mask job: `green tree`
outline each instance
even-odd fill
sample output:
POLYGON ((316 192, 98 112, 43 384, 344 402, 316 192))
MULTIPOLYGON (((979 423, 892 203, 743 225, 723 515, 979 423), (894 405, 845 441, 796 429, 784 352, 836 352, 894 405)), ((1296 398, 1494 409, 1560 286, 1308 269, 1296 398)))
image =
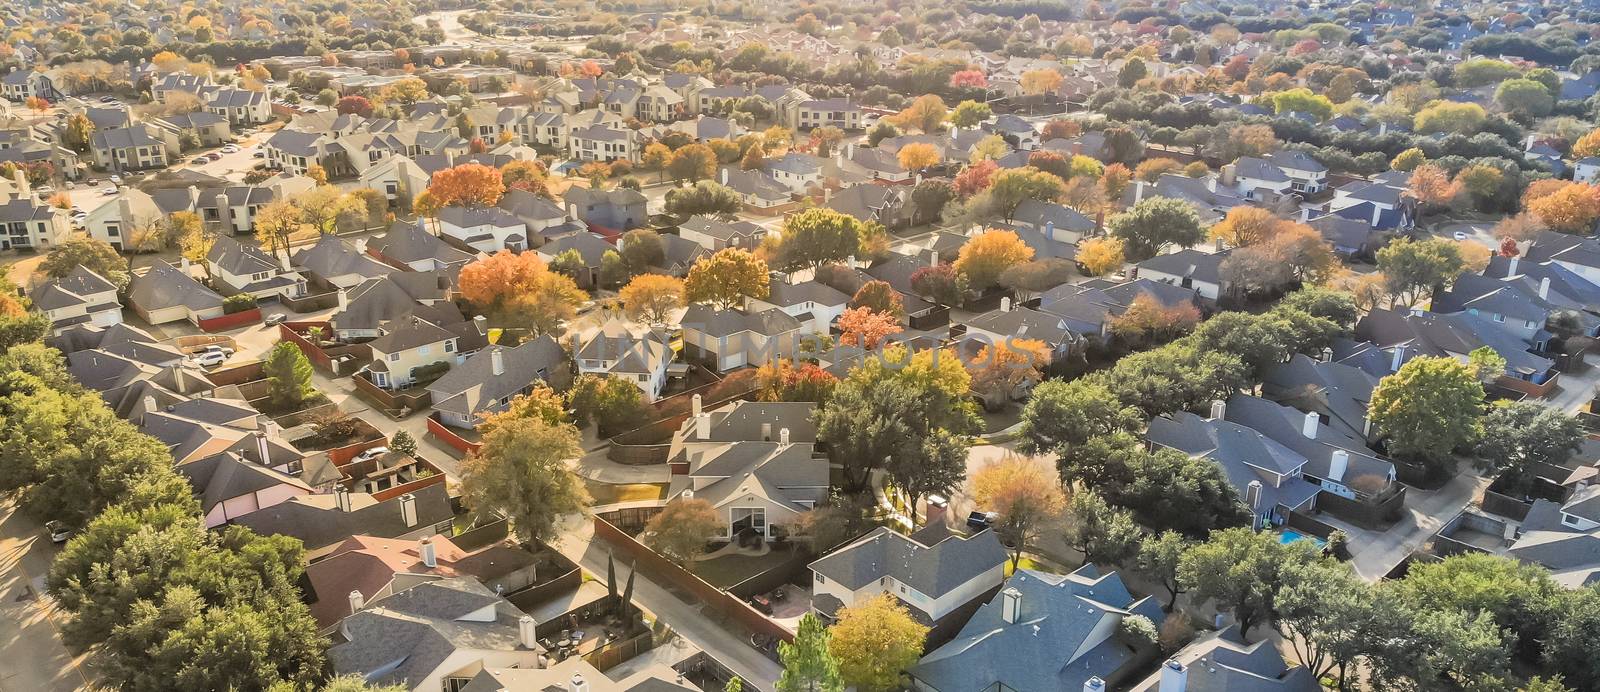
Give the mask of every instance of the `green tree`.
POLYGON ((986 104, 971 100, 966 100, 957 104, 950 114, 950 120, 953 126, 963 130, 972 128, 990 119, 993 115, 991 108, 986 104))
POLYGON ((1315 550, 1308 541, 1281 543, 1275 533, 1259 533, 1248 527, 1224 529, 1213 533, 1207 541, 1196 546, 1183 555, 1178 566, 1178 581, 1200 602, 1214 601, 1218 609, 1230 611, 1239 625, 1240 636, 1247 639, 1250 631, 1257 622, 1273 617, 1280 592, 1292 584, 1289 580, 1297 566, 1316 560, 1315 550))
POLYGON ((1481 438, 1484 391, 1474 372, 1454 358, 1419 356, 1406 363, 1395 373, 1383 378, 1373 392, 1369 409, 1370 421, 1386 439, 1390 453, 1403 459, 1419 462, 1435 472, 1448 472, 1454 468, 1452 450, 1466 447, 1481 438))
POLYGON ((1174 244, 1188 248, 1204 239, 1205 233, 1197 213, 1188 203, 1178 199, 1163 197, 1151 197, 1140 202, 1128 210, 1112 216, 1107 222, 1108 233, 1124 242, 1127 256, 1130 261, 1139 261, 1155 256, 1165 245, 1174 244))
POLYGON ((1348 328, 1354 325, 1360 314, 1353 297, 1348 293, 1323 287, 1309 286, 1288 294, 1279 302, 1279 306, 1285 309, 1297 310, 1313 317, 1325 319, 1342 328, 1348 328))
POLYGON ((1236 355, 1197 347, 1195 341, 1184 339, 1155 349, 1124 356, 1113 368, 1089 375, 1087 379, 1112 391, 1124 405, 1134 407, 1150 417, 1185 409, 1197 409, 1216 399, 1226 399, 1249 382, 1247 366, 1236 355))
POLYGON ((1179 596, 1186 592, 1177 577, 1178 569, 1182 556, 1196 544, 1175 531, 1164 531, 1158 534, 1147 535, 1141 540, 1138 550, 1137 570, 1156 580, 1169 595, 1168 599, 1162 608, 1164 612, 1172 612, 1179 596))
POLYGON ((839 610, 839 621, 831 628, 828 649, 838 664, 840 682, 861 692, 886 692, 901 689, 901 673, 921 659, 928 628, 912 619, 908 611, 892 596, 886 593, 839 610))
MULTIPOLYGON (((1071 380, 1049 379, 1035 387, 1021 414, 1021 430, 1024 451, 1036 454, 1055 453, 1064 464, 1074 449, 1096 437, 1122 432, 1133 433, 1140 430, 1144 423, 1137 410, 1124 404, 1106 387, 1083 379, 1071 380)), ((1069 482, 1063 473, 1062 482, 1069 482)))
POLYGON ((1578 420, 1559 409, 1528 401, 1515 402, 1499 402, 1490 408, 1483 421, 1483 433, 1476 449, 1476 465, 1487 474, 1499 477, 1503 491, 1526 493, 1531 487, 1538 465, 1561 466, 1579 449, 1587 434, 1578 420))
POLYGON ((1555 100, 1548 88, 1539 82, 1528 79, 1512 79, 1500 83, 1494 94, 1495 103, 1502 109, 1521 118, 1541 117, 1549 114, 1554 104, 1555 100))
POLYGON ((635 273, 643 273, 653 267, 661 266, 666 262, 665 247, 659 233, 651 229, 641 228, 629 231, 623 235, 619 247, 622 258, 629 269, 635 273))
POLYGON ((64 278, 77 270, 80 266, 94 272, 117 286, 119 290, 126 288, 131 279, 128 260, 107 242, 85 236, 76 236, 56 245, 48 251, 38 270, 51 278, 64 278))
POLYGON ((1397 239, 1377 252, 1377 264, 1385 279, 1386 289, 1406 307, 1414 305, 1457 277, 1465 266, 1457 244, 1437 237, 1424 240, 1397 239))
POLYGON ((294 409, 317 394, 312 381, 313 370, 310 361, 296 345, 287 341, 278 341, 271 350, 262 365, 262 371, 269 384, 269 395, 273 404, 285 410, 294 409))
POLYGON ((1315 116, 1320 120, 1324 120, 1332 116, 1333 110, 1333 105, 1327 97, 1317 94, 1306 88, 1297 88, 1273 94, 1271 99, 1276 113, 1283 114, 1294 112, 1308 113, 1315 116))
POLYGON ((827 629, 815 615, 808 612, 800 620, 793 642, 781 642, 778 647, 779 658, 783 666, 776 688, 779 692, 842 692, 844 687, 840 677, 839 667, 830 651, 831 638, 827 629))
POLYGON ((891 467, 902 471, 902 480, 913 486, 922 486, 913 465, 928 461, 924 444, 936 429, 943 427, 959 435, 976 428, 970 410, 957 405, 948 395, 937 388, 898 377, 874 381, 860 368, 843 381, 816 417, 818 438, 827 442, 830 458, 843 465, 844 485, 848 491, 858 492, 866 487, 872 473, 880 468, 891 467))
POLYGON ((724 218, 731 217, 742 208, 742 202, 737 192, 726 186, 707 180, 702 180, 691 187, 671 189, 666 193, 664 207, 666 212, 681 220, 697 215, 711 215, 724 218))
POLYGON ((1386 615, 1379 608, 1380 594, 1345 565, 1329 560, 1317 560, 1294 565, 1288 583, 1277 596, 1275 616, 1279 632, 1296 655, 1319 679, 1331 677, 1338 681, 1337 689, 1342 689, 1363 656, 1372 649, 1376 631, 1381 629, 1386 615))
POLYGON ((389 446, 394 452, 411 457, 415 457, 418 452, 418 445, 414 437, 408 432, 404 430, 400 430, 395 432, 390 441, 389 446))
POLYGON ((710 503, 702 499, 687 499, 679 497, 672 500, 646 524, 645 531, 641 538, 642 542, 656 552, 691 570, 695 562, 704 552, 708 542, 723 532, 724 523, 710 503))
POLYGON ((987 193, 996 213, 1009 222, 1018 206, 1024 201, 1030 199, 1044 201, 1056 200, 1064 193, 1064 187, 1060 178, 1037 169, 1024 167, 1020 169, 1007 169, 996 172, 987 193))
POLYGON ((933 429, 920 439, 919 449, 915 453, 892 456, 884 466, 891 484, 906 494, 913 518, 923 498, 935 494, 947 497, 961 486, 966 477, 966 466, 970 441, 968 437, 940 429, 933 429))
POLYGON ((1113 507, 1094 491, 1085 489, 1073 494, 1067 504, 1064 516, 1065 529, 1062 537, 1068 547, 1082 554, 1084 563, 1105 566, 1121 564, 1136 554, 1142 530, 1135 522, 1131 513, 1124 509, 1113 507))
POLYGON ((1132 510, 1141 523, 1156 530, 1174 530, 1192 537, 1201 537, 1220 527, 1242 526, 1248 523, 1250 514, 1229 479, 1217 464, 1168 449, 1148 451, 1142 446, 1133 446, 1125 456, 1126 476, 1124 482, 1111 484, 1101 489, 1106 498, 1114 504, 1132 510))
POLYGON ((1128 57, 1120 69, 1117 78, 1118 85, 1125 89, 1133 87, 1148 75, 1148 68, 1142 59, 1135 57, 1128 57))
POLYGON ((537 418, 520 418, 499 423, 484 437, 482 447, 464 460, 461 469, 463 499, 476 517, 485 521, 507 516, 518 540, 526 542, 546 541, 555 537, 555 522, 560 516, 582 512, 591 502, 582 482, 566 462, 582 454, 577 429, 570 424, 552 424, 537 418))
POLYGON ((782 271, 794 271, 807 268, 814 269, 827 264, 838 263, 859 253, 865 226, 856 218, 831 209, 815 207, 789 216, 783 220, 777 264, 782 271))
POLYGON ((566 394, 568 406, 572 411, 575 423, 582 427, 591 421, 595 422, 601 435, 608 436, 623 432, 637 425, 643 410, 643 400, 639 388, 629 381, 616 376, 585 374, 578 377, 566 394))

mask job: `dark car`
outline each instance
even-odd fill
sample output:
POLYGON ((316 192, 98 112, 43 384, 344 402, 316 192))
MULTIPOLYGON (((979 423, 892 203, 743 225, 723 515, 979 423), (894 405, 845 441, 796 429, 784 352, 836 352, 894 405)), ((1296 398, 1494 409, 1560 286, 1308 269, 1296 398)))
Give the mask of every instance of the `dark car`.
POLYGON ((998 513, 990 512, 973 511, 969 515, 966 521, 967 526, 974 529, 980 529, 991 528, 998 520, 998 513))

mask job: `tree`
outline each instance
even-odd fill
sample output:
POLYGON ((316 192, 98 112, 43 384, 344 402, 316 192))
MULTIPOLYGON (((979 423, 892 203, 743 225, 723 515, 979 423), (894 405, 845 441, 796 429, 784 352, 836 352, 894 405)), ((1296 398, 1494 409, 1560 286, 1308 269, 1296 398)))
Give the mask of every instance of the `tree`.
POLYGON ((667 166, 672 156, 672 150, 662 143, 653 142, 645 146, 641 158, 641 166, 647 170, 662 170, 667 166))
POLYGON ((1155 256, 1165 245, 1173 244, 1188 247, 1198 243, 1205 235, 1195 209, 1182 200, 1164 197, 1153 197, 1141 201, 1127 211, 1112 216, 1106 223, 1109 234, 1124 241, 1128 259, 1138 261, 1155 256))
POLYGON ((1044 201, 1054 200, 1062 196, 1064 189, 1061 179, 1039 170, 1027 167, 1019 169, 1007 169, 996 172, 992 177, 988 190, 994 209, 1004 219, 1009 221, 1019 205, 1028 199, 1044 201))
POLYGON ((523 418, 502 422, 483 437, 482 446, 463 461, 461 470, 463 498, 475 517, 485 521, 507 517, 518 540, 526 542, 545 542, 556 536, 555 522, 560 516, 582 512, 591 501, 581 481, 567 465, 567 460, 581 455, 578 430, 569 424, 552 424, 536 418, 523 418))
POLYGON ((1058 258, 1047 258, 1015 264, 1000 273, 997 284, 1012 291, 1020 300, 1070 282, 1074 275, 1073 262, 1058 258))
POLYGON ((911 211, 910 222, 913 226, 925 219, 937 219, 939 214, 949 202, 956 198, 957 194, 952 183, 941 179, 929 178, 919 183, 912 189, 909 200, 911 211))
POLYGON ((1019 80, 1019 86, 1025 96, 1041 96, 1052 93, 1058 90, 1063 82, 1063 78, 1059 71, 1051 68, 1043 68, 1023 72, 1019 80))
POLYGON ((336 232, 339 218, 349 216, 364 215, 366 211, 365 204, 354 196, 346 194, 336 187, 327 185, 322 185, 305 192, 294 198, 294 204, 301 210, 304 222, 312 226, 321 234, 332 234, 336 232))
POLYGON ((1510 79, 1500 83, 1494 93, 1494 101, 1500 109, 1523 119, 1541 117, 1549 114, 1554 105, 1554 96, 1543 84, 1529 79, 1510 79))
POLYGON ((1579 421, 1558 409, 1531 402, 1517 402, 1500 402, 1490 408, 1483 422, 1483 433, 1476 449, 1476 465, 1487 474, 1498 477, 1497 487, 1510 492, 1526 493, 1531 485, 1538 465, 1563 465, 1580 447, 1586 435, 1579 421))
POLYGON ((619 291, 619 295, 627 315, 632 319, 654 325, 664 324, 672 312, 684 305, 684 282, 673 277, 657 274, 642 274, 635 277, 619 291))
POLYGON ((969 164, 953 179, 952 186, 956 193, 963 198, 970 197, 988 189, 992 184, 994 176, 999 171, 998 164, 989 158, 969 164))
POLYGON ((461 269, 458 280, 461 296, 481 309, 494 313, 501 319, 529 329, 537 334, 551 332, 560 322, 573 318, 577 308, 587 297, 568 276, 553 271, 533 253, 516 254, 503 250, 494 255, 469 263, 461 269))
POLYGON ((696 559, 705 552, 706 545, 714 537, 721 533, 724 527, 722 520, 710 503, 702 499, 687 499, 679 497, 669 502, 646 525, 641 538, 642 542, 656 552, 691 570, 696 559))
POLYGON ((509 189, 521 189, 549 199, 551 195, 548 186, 548 171, 543 164, 537 161, 519 159, 510 161, 500 167, 500 171, 502 183, 509 189))
POLYGON ((1464 265, 1457 246, 1452 241, 1436 238, 1418 241, 1399 239, 1390 243, 1377 253, 1377 265, 1385 278, 1387 290, 1399 299, 1403 306, 1414 305, 1459 275, 1464 265))
POLYGON ((1405 172, 1411 172, 1421 165, 1426 162, 1426 155, 1421 149, 1414 147, 1402 151, 1391 160, 1390 167, 1393 170, 1405 172))
POLYGON ((793 642, 779 642, 778 653, 783 669, 777 682, 777 692, 843 692, 844 686, 840 679, 839 667, 831 652, 831 638, 828 630, 814 613, 807 613, 800 619, 793 642))
POLYGON ((685 299, 691 303, 708 302, 720 309, 727 309, 741 303, 745 298, 764 299, 769 294, 769 272, 766 263, 748 251, 738 248, 725 248, 707 259, 696 263, 690 270, 685 281, 685 299))
POLYGON ((1451 206, 1461 194, 1462 186, 1456 181, 1451 179, 1445 169, 1432 164, 1422 164, 1413 171, 1408 181, 1407 194, 1426 209, 1437 209, 1451 206))
POLYGON ((1118 85, 1125 89, 1133 87, 1148 75, 1148 69, 1143 60, 1136 57, 1128 57, 1120 69, 1117 78, 1118 85))
POLYGON ((301 405, 304 401, 318 394, 312 382, 312 364, 296 345, 287 341, 279 341, 271 350, 262 365, 263 374, 269 383, 269 394, 274 404, 282 409, 293 409, 301 405))
POLYGON ((966 278, 954 269, 953 265, 947 264, 919 268, 910 277, 912 291, 941 305, 954 306, 962 303, 967 289, 966 278))
POLYGON ((1328 320, 1341 327, 1347 328, 1353 326, 1359 316, 1360 312, 1353 297, 1347 293, 1323 287, 1306 287, 1286 295, 1278 304, 1282 309, 1300 311, 1312 316, 1328 320))
POLYGON ((1046 464, 1037 458, 1008 455, 986 464, 972 476, 970 483, 977 504, 997 512, 1001 518, 999 530, 1012 546, 1012 567, 1017 567, 1024 550, 1037 541, 1045 528, 1059 520, 1066 506, 1066 499, 1059 485, 1046 464))
POLYGON ((1267 209, 1251 206, 1238 206, 1229 210, 1224 219, 1213 226, 1210 231, 1210 237, 1237 248, 1262 244, 1275 236, 1288 223, 1267 209))
POLYGON ((848 303, 849 308, 864 308, 896 318, 903 316, 904 310, 899 293, 887 282, 879 280, 865 282, 848 303))
POLYGON ((778 257, 778 266, 788 272, 807 268, 815 269, 824 265, 841 262, 860 253, 863 235, 867 232, 865 226, 853 216, 823 207, 814 207, 789 216, 783 220, 778 257))
POLYGON ((1126 262, 1124 251, 1125 244, 1122 239, 1114 237, 1086 238, 1080 242, 1076 261, 1092 276, 1103 276, 1121 268, 1126 262))
POLYGON ((1186 302, 1169 307, 1163 304, 1151 294, 1141 293, 1134 298, 1122 314, 1113 318, 1109 326, 1111 333, 1123 341, 1137 347, 1168 341, 1190 331, 1200 320, 1200 312, 1192 303, 1186 302))
POLYGON ((640 390, 633 382, 616 376, 585 374, 578 377, 567 393, 567 408, 571 409, 574 421, 578 426, 585 426, 591 421, 595 422, 601 436, 610 436, 636 427, 643 411, 643 402, 640 390))
POLYGON ((663 265, 666 259, 664 243, 658 233, 652 229, 640 228, 629 231, 623 235, 619 244, 619 251, 627 267, 634 273, 642 273, 654 267, 663 265))
POLYGON ((277 199, 261 207, 254 216, 254 224, 262 249, 270 255, 274 255, 281 251, 285 260, 289 259, 290 243, 295 234, 300 230, 302 223, 302 211, 287 199, 277 199))
POLYGON ((940 151, 930 143, 918 142, 912 142, 902 146, 897 153, 897 160, 902 168, 914 172, 923 170, 939 163, 940 159, 940 151))
POLYGON ((1317 559, 1309 542, 1298 541, 1283 545, 1274 533, 1258 533, 1247 527, 1226 529, 1212 533, 1209 539, 1183 554, 1178 564, 1178 582, 1192 593, 1198 602, 1214 601, 1219 610, 1230 610, 1238 623, 1241 638, 1247 638, 1254 624, 1273 615, 1278 595, 1288 584, 1287 579, 1294 567, 1317 559))
POLYGON ((984 345, 967 365, 972 377, 972 389, 982 395, 995 408, 1019 397, 1019 391, 1024 383, 1043 381, 1043 369, 1050 364, 1052 356, 1050 349, 1044 342, 1034 339, 1008 338, 1004 343, 984 345))
POLYGON ((815 363, 806 362, 797 366, 788 359, 776 358, 761 366, 756 375, 758 400, 772 402, 810 402, 822 405, 827 402, 838 383, 838 378, 815 363))
POLYGON ((1163 612, 1173 612, 1177 598, 1187 591, 1177 579, 1178 568, 1182 557, 1196 544, 1175 531, 1165 531, 1158 534, 1148 535, 1141 540, 1138 550, 1138 567, 1139 571, 1156 580, 1168 593, 1169 597, 1163 608, 1163 612))
POLYGON ((954 127, 964 130, 972 128, 990 119, 993 115, 991 108, 986 104, 971 100, 966 100, 957 104, 950 115, 950 121, 954 127))
POLYGON ((1472 103, 1459 103, 1448 101, 1440 101, 1419 111, 1414 117, 1413 129, 1420 134, 1453 133, 1470 136, 1480 131, 1487 117, 1486 111, 1479 105, 1472 103))
MULTIPOLYGON (((1073 449, 1096 437, 1122 432, 1134 433, 1142 427, 1143 421, 1137 410, 1124 405, 1106 388, 1081 379, 1071 381, 1051 379, 1040 383, 1033 391, 1021 414, 1022 450, 1036 454, 1054 453, 1063 461, 1071 455, 1073 449)), ((1062 480, 1068 482, 1067 473, 1062 473, 1062 480)))
POLYGON ((1289 583, 1278 595, 1276 616, 1278 630, 1299 659, 1320 679, 1333 677, 1339 689, 1345 689, 1344 683, 1362 656, 1379 648, 1373 645, 1380 630, 1389 628, 1397 613, 1379 611, 1390 598, 1362 580, 1348 567, 1328 560, 1297 563, 1290 572, 1289 583))
POLYGON ((947 116, 948 110, 941 97, 934 94, 926 94, 915 99, 904 110, 886 119, 899 128, 915 128, 927 134, 938 133, 947 116))
POLYGON ((1333 114, 1333 106, 1330 100, 1325 96, 1315 94, 1307 88, 1297 88, 1273 94, 1271 99, 1276 113, 1280 114, 1295 113, 1307 113, 1313 115, 1319 120, 1325 120, 1333 114))
POLYGON ((892 122, 886 118, 881 120, 867 133, 867 145, 875 147, 883 140, 900 136, 900 129, 892 122))
POLYGON ((1150 417, 1187 408, 1198 408, 1215 399, 1226 399, 1247 383, 1249 369, 1236 355, 1207 348, 1197 348, 1198 340, 1181 340, 1159 348, 1124 356, 1112 369, 1091 374, 1088 378, 1107 387, 1126 405, 1136 407, 1150 417))
POLYGON ((818 439, 826 442, 830 457, 843 467, 843 487, 850 493, 865 489, 872 473, 902 457, 921 457, 926 453, 922 442, 940 427, 954 434, 965 434, 977 428, 976 414, 964 397, 971 380, 953 355, 943 356, 948 360, 934 364, 932 351, 907 359, 904 347, 887 348, 879 358, 865 359, 836 389, 816 418, 818 439), (941 382, 942 373, 935 369, 952 366, 961 383, 941 382), (886 361, 905 365, 894 371, 883 366, 886 361), (958 395, 949 394, 957 386, 963 387, 958 395))
POLYGON ((81 235, 69 238, 50 249, 37 269, 50 278, 65 278, 77 270, 80 266, 94 272, 117 286, 119 290, 125 288, 131 280, 128 261, 107 242, 81 235))
POLYGON ((497 203, 505 190, 500 171, 494 168, 478 163, 466 163, 435 172, 426 191, 438 206, 488 207, 497 203))
POLYGON ((1217 464, 1168 449, 1148 451, 1125 432, 1107 437, 1096 438, 1074 452, 1070 461, 1063 460, 1063 478, 1086 478, 1081 484, 1099 489, 1109 503, 1132 510, 1142 524, 1156 530, 1173 530, 1188 536, 1201 537, 1220 527, 1246 525, 1250 515, 1230 481, 1217 464))
POLYGON ((1086 489, 1075 493, 1067 503, 1064 518, 1065 529, 1063 537, 1067 546, 1083 555, 1085 564, 1110 565, 1120 564, 1134 556, 1138 548, 1141 531, 1128 510, 1112 507, 1095 492, 1086 489))
POLYGON ((1473 371, 1464 364, 1448 357, 1419 356, 1404 364, 1396 373, 1383 378, 1372 393, 1369 417, 1376 428, 1387 440, 1390 453, 1400 458, 1420 462, 1435 470, 1450 469, 1452 450, 1467 446, 1480 438, 1483 431, 1482 416, 1483 388, 1473 371))
POLYGON ((1600 154, 1600 127, 1589 132, 1581 137, 1573 144, 1571 152, 1574 157, 1588 157, 1600 154))
POLYGON ((351 95, 340 98, 334 105, 335 110, 341 114, 352 114, 364 117, 371 117, 375 105, 368 99, 359 95, 351 95))
POLYGON ((675 151, 666 166, 667 173, 676 180, 698 181, 711 178, 716 172, 717 156, 708 146, 701 144, 688 144, 675 151))
POLYGON ((874 350, 884 345, 887 338, 904 331, 893 315, 885 312, 879 312, 867 307, 847 308, 839 317, 840 343, 868 350, 874 350))
POLYGON ((70 116, 66 121, 62 136, 65 145, 75 151, 82 153, 88 151, 95 128, 93 123, 84 113, 77 113, 70 116))
POLYGON ((1583 183, 1568 183, 1550 193, 1527 202, 1526 207, 1541 223, 1553 230, 1567 233, 1584 234, 1591 232, 1600 216, 1600 187, 1583 183))
POLYGON ((968 240, 961 248, 953 269, 965 276, 970 287, 980 290, 996 285, 1000 275, 1008 268, 1032 259, 1034 251, 1020 239, 1014 231, 991 229, 968 240))
POLYGON ((690 187, 670 189, 665 195, 664 210, 682 221, 696 215, 711 215, 721 217, 731 217, 742 208, 742 202, 737 192, 728 187, 709 180, 703 180, 690 187))
POLYGON ((828 651, 838 663, 840 681, 844 686, 864 692, 889 692, 900 688, 901 673, 921 659, 928 628, 912 619, 908 611, 890 595, 885 593, 839 610, 837 623, 829 630, 828 651))

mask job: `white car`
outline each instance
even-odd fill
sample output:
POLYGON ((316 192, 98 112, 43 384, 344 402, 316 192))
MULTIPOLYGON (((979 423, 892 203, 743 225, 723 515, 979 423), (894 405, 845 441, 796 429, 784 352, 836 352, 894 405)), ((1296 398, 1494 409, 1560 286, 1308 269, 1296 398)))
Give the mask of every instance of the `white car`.
POLYGON ((234 354, 234 349, 224 346, 215 344, 205 346, 203 353, 221 353, 226 357, 234 354))
POLYGON ((118 191, 116 187, 106 187, 101 190, 101 195, 106 196, 112 196, 116 195, 118 191))
POLYGON ((122 176, 114 174, 110 176, 109 175, 108 180, 114 185, 121 185, 123 182, 122 176))
POLYGON ((386 446, 378 446, 363 451, 357 454, 352 461, 357 462, 363 462, 379 458, 390 451, 386 446))
POLYGON ((66 542, 73 535, 74 531, 63 523, 57 520, 46 521, 44 527, 50 537, 51 541, 58 544, 66 542))
POLYGON ((201 367, 214 367, 220 365, 226 360, 228 356, 220 352, 208 351, 194 355, 194 362, 201 367))
POLYGON ((1466 233, 1462 231, 1457 231, 1452 234, 1455 241, 1464 241, 1468 239, 1468 237, 1466 233))
POLYGON ((238 152, 239 148, 235 145, 230 144, 222 147, 221 152, 225 154, 230 154, 238 152))

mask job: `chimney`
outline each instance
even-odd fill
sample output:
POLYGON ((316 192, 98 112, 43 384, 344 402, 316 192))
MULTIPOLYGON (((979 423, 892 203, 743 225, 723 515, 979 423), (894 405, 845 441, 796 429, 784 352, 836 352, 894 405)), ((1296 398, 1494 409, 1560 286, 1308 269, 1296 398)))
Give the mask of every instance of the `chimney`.
POLYGON ((1397 372, 1404 364, 1406 348, 1402 345, 1396 347, 1393 351, 1391 365, 1391 372, 1397 372))
POLYGON ((26 197, 31 193, 31 186, 27 179, 25 170, 19 167, 13 172, 13 181, 14 185, 17 189, 19 196, 26 197))
POLYGON ((1323 362, 1332 362, 1334 354, 1332 347, 1324 347, 1321 351, 1321 356, 1320 360, 1323 362))
POLYGON ((418 520, 416 505, 416 499, 413 493, 407 493, 399 497, 400 504, 401 516, 404 523, 407 528, 411 528, 417 526, 418 520))
POLYGON ((1258 480, 1252 480, 1247 486, 1247 490, 1245 498, 1246 503, 1255 514, 1259 514, 1263 488, 1263 484, 1258 480))
POLYGON ((437 567, 436 550, 431 538, 423 538, 420 545, 420 552, 422 563, 427 567, 432 568, 437 567))
POLYGON ((348 595, 348 600, 352 615, 364 607, 364 596, 359 590, 352 590, 348 595))
POLYGON ((346 290, 340 287, 337 292, 338 309, 342 311, 348 308, 348 296, 346 290))
POLYGON ((711 423, 709 414, 702 414, 695 416, 695 438, 699 440, 709 440, 710 435, 711 423))
POLYGON ((1009 312, 1011 309, 1011 297, 1002 297, 999 308, 1001 312, 1009 312))
POLYGON ((1146 185, 1146 182, 1142 180, 1138 180, 1134 182, 1135 188, 1134 203, 1136 204, 1144 199, 1144 193, 1146 185))
POLYGON ((729 181, 729 170, 726 166, 720 169, 719 174, 720 178, 719 182, 723 185, 727 185, 729 181))
POLYGON ((1310 219, 1311 211, 1311 207, 1301 206, 1299 220, 1302 223, 1307 223, 1310 219))
POLYGON ((336 487, 334 491, 335 499, 337 508, 343 512, 348 512, 352 511, 352 506, 349 491, 342 487, 336 487))
POLYGON ((234 232, 231 215, 231 208, 226 194, 220 193, 214 196, 214 203, 217 208, 218 221, 221 232, 231 234, 234 232))
POLYGON ((790 443, 790 429, 786 427, 779 430, 779 442, 786 445, 790 443))
POLYGON ((1520 261, 1519 257, 1514 256, 1509 259, 1506 273, 1506 277, 1509 278, 1517 276, 1520 261))
POLYGON ((949 502, 945 497, 935 494, 926 497, 924 505, 924 521, 926 526, 947 526, 948 508, 949 502))
POLYGON ((1001 591, 1001 616, 1004 621, 1009 624, 1016 624, 1019 618, 1021 594, 1016 588, 1011 587, 1001 591))
POLYGON ((1538 294, 1541 299, 1547 300, 1550 288, 1551 280, 1548 276, 1540 279, 1538 287, 1538 294))
POLYGON ((1309 412, 1304 415, 1302 426, 1302 435, 1309 439, 1316 439, 1320 420, 1318 414, 1313 412, 1309 412))
POLYGON ((1349 459, 1349 452, 1345 450, 1334 450, 1331 455, 1329 471, 1328 475, 1330 480, 1342 482, 1348 467, 1349 459))
POLYGON ((118 204, 118 218, 124 226, 129 226, 134 225, 134 215, 130 199, 125 195, 119 195, 117 202, 118 204))
POLYGON ((157 402, 154 396, 148 395, 141 399, 141 411, 146 414, 155 412, 159 410, 157 402))
POLYGON ((1093 676, 1084 683, 1083 692, 1105 692, 1106 688, 1105 682, 1097 676, 1093 676))
POLYGON ((762 441, 770 441, 772 438, 772 424, 769 422, 763 422, 761 425, 761 437, 762 441))
POLYGON ((1211 403, 1210 416, 1212 420, 1224 420, 1226 412, 1226 402, 1222 400, 1215 400, 1211 403))
POLYGON ((491 361, 492 373, 496 378, 505 375, 505 369, 503 349, 497 346, 491 350, 491 361))
POLYGON ((254 435, 256 446, 257 460, 261 465, 271 467, 270 447, 268 441, 268 435, 264 432, 256 432, 254 435))
POLYGON ((703 413, 703 400, 701 394, 695 394, 691 396, 692 416, 697 418, 703 413))
POLYGON ((568 692, 589 692, 589 685, 581 673, 574 673, 568 685, 568 692))
POLYGON ((1188 671, 1186 666, 1175 659, 1170 659, 1163 664, 1161 671, 1158 692, 1186 692, 1188 671))
POLYGON ((519 618, 518 624, 519 642, 524 648, 532 650, 537 649, 538 645, 536 630, 537 622, 532 616, 524 615, 519 618))
POLYGON ((191 265, 191 261, 186 257, 181 257, 179 267, 180 271, 186 276, 190 275, 191 265))

